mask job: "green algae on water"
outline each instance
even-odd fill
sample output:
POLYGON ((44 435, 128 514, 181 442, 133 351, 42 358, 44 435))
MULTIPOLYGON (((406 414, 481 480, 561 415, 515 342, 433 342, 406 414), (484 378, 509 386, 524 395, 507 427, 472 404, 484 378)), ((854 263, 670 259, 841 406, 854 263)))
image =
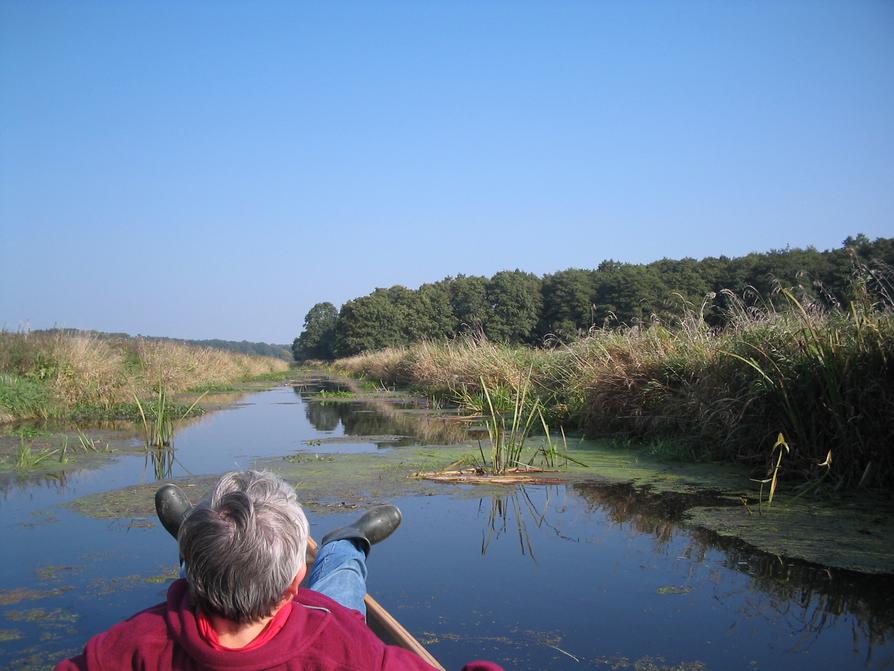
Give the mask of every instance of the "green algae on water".
POLYGON ((691 508, 686 514, 688 524, 707 529, 721 536, 738 538, 766 552, 780 556, 798 559, 825 566, 873 574, 894 574, 894 513, 890 504, 853 501, 840 501, 833 505, 828 502, 795 502, 787 504, 783 501, 759 512, 754 508, 747 509, 743 506, 722 507, 708 506, 691 508))

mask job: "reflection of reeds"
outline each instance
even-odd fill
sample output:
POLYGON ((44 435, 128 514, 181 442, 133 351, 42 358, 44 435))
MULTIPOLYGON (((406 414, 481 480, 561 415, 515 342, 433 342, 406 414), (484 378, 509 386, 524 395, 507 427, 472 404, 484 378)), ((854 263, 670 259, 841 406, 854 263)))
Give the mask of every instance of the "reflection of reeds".
MULTIPOLYGON (((541 513, 525 486, 519 486, 511 494, 491 496, 487 523, 482 535, 481 554, 485 555, 493 542, 508 532, 510 528, 510 518, 513 519, 518 537, 521 554, 536 560, 533 543, 528 531, 527 518, 531 521, 535 528, 539 529, 545 526, 552 530, 557 536, 565 540, 575 540, 567 537, 546 520, 551 501, 551 487, 545 487, 546 500, 541 513)), ((479 502, 479 516, 482 512, 486 501, 482 498, 479 502)))
MULTIPOLYGON (((777 614, 796 629, 792 631, 792 636, 817 636, 839 618, 849 618, 853 623, 853 635, 856 642, 862 636, 871 652, 872 646, 885 644, 894 639, 894 611, 890 603, 894 588, 894 577, 862 574, 825 568, 799 561, 785 560, 742 543, 738 539, 722 536, 700 528, 686 529, 688 546, 676 555, 687 559, 694 564, 703 564, 713 552, 723 552, 723 565, 728 569, 749 576, 748 591, 756 596, 748 602, 754 604, 756 597, 765 596, 768 600, 757 608, 760 612, 777 614)), ((709 495, 653 494, 626 484, 581 483, 573 486, 573 490, 583 498, 593 510, 600 510, 618 525, 629 525, 638 532, 651 535, 656 539, 660 550, 664 551, 676 534, 682 532, 681 521, 684 511, 692 505, 722 505, 723 501, 709 495)))
POLYGON ((148 468, 150 462, 156 480, 162 480, 169 479, 173 473, 173 468, 175 461, 175 450, 170 446, 159 446, 155 447, 148 447, 145 453, 144 467, 148 468))

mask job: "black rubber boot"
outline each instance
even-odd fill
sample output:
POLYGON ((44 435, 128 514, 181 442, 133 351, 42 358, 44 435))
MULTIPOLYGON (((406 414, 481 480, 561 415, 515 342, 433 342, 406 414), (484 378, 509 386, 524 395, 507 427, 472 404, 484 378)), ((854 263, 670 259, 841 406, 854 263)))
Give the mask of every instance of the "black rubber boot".
POLYGON ((193 507, 185 493, 178 486, 171 484, 165 484, 155 493, 155 504, 157 515, 164 528, 176 539, 181 524, 183 520, 193 507))
POLYGON ((402 521, 402 513, 395 505, 387 504, 373 508, 368 511, 352 524, 332 531, 322 538, 321 546, 336 540, 353 540, 368 556, 372 545, 382 541, 393 533, 402 521))

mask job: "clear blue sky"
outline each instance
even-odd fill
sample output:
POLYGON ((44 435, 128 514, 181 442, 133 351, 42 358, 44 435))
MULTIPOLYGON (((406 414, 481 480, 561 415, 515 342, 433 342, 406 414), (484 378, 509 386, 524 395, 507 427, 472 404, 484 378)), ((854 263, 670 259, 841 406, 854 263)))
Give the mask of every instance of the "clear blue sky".
POLYGON ((0 12, 0 328, 65 326, 156 335, 291 342, 315 301, 343 302, 380 286, 419 284, 459 273, 488 275, 513 267, 542 274, 570 267, 594 267, 605 258, 641 263, 665 257, 734 255, 790 246, 837 247, 847 235, 894 236, 894 2, 401 2, 397 3, 47 2, 2 0, 0 12))

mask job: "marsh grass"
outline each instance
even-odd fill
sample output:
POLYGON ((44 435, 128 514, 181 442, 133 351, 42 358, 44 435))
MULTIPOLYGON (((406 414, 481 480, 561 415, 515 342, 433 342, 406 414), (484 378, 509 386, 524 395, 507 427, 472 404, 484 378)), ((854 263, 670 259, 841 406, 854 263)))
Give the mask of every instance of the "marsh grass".
POLYGON ((177 343, 139 338, 110 338, 71 332, 11 333, 0 330, 0 423, 17 419, 54 417, 73 418, 130 417, 137 413, 131 399, 133 389, 142 399, 154 393, 160 380, 171 395, 191 390, 230 386, 248 379, 279 380, 289 372, 289 363, 279 359, 246 355, 177 343))
POLYGON ((530 405, 515 419, 500 420, 509 411, 495 397, 497 388, 516 391, 529 384, 525 396, 540 399, 540 411, 547 422, 579 427, 590 437, 620 437, 657 444, 666 441, 678 456, 744 462, 763 475, 779 456, 772 446, 780 432, 791 450, 778 477, 810 482, 822 479, 829 487, 886 487, 894 483, 894 363, 894 306, 889 274, 881 269, 856 269, 852 301, 846 306, 831 306, 810 300, 796 289, 781 289, 771 296, 737 295, 730 292, 708 296, 701 306, 684 310, 675 324, 658 321, 611 330, 597 329, 579 340, 564 344, 554 340, 542 349, 506 346, 475 337, 389 349, 336 361, 338 371, 422 390, 489 417, 490 432, 512 450, 527 433, 530 405), (726 309, 726 328, 713 328, 705 320, 705 313, 726 309), (834 466, 824 460, 831 449, 835 454, 834 466))
POLYGON ((55 414, 56 410, 51 390, 42 382, 6 373, 0 373, 0 422, 16 419, 46 419, 55 414))

